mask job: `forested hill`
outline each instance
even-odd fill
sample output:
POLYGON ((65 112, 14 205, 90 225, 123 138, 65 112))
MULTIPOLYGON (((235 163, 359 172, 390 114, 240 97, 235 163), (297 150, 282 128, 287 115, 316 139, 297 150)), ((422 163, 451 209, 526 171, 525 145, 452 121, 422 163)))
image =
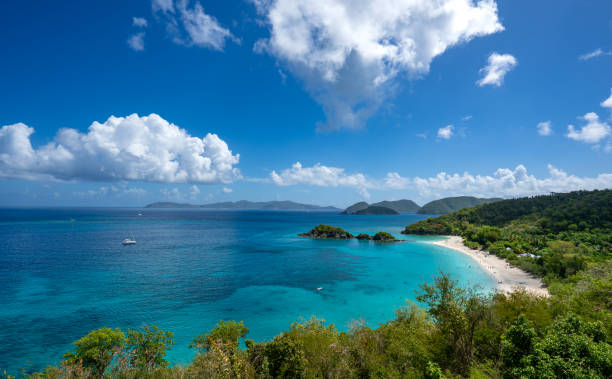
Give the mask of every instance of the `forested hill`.
POLYGON ((426 204, 421 208, 419 209, 417 213, 424 214, 447 214, 465 208, 477 206, 482 204, 491 203, 504 200, 500 198, 479 198, 468 196, 460 196, 458 197, 450 197, 432 201, 426 204))
POLYGON ((597 190, 595 191, 581 191, 507 200, 465 209, 446 215, 421 221, 406 227, 403 234, 459 235, 466 239, 466 245, 485 249, 514 263, 531 272, 546 277, 549 281, 555 278, 565 278, 587 267, 588 263, 610 259, 612 248, 612 190, 597 190))

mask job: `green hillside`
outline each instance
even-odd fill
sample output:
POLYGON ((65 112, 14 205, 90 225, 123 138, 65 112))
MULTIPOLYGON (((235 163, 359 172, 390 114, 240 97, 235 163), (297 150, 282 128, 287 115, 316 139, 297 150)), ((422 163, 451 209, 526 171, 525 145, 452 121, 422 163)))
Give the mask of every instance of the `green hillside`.
POLYGON ((601 191, 580 191, 576 192, 507 200, 465 209, 446 215, 421 221, 406 227, 403 233, 408 234, 459 235, 465 237, 467 246, 485 249, 539 276, 545 277, 545 281, 567 278, 593 263, 610 260, 612 249, 612 189, 601 191))
POLYGON ((341 214, 353 214, 361 210, 365 209, 370 205, 366 202, 358 202, 346 208, 341 214))
POLYGON ((371 204, 364 202, 358 202, 346 208, 341 214, 386 214, 409 213, 417 212, 421 207, 412 200, 401 199, 403 200, 391 201, 383 201, 371 204), (377 208, 387 208, 395 212, 388 212, 377 208), (365 210, 370 207, 372 209, 365 210))
POLYGON ((421 207, 413 201, 404 199, 403 200, 391 201, 383 201, 376 203, 372 204, 372 206, 379 206, 393 209, 401 213, 413 213, 418 211, 421 207))
POLYGON ((386 207, 378 206, 371 205, 364 209, 362 209, 354 213, 354 214, 359 215, 396 215, 400 213, 394 209, 386 207))
POLYGON ((480 198, 465 196, 461 196, 459 197, 450 197, 432 201, 426 204, 418 210, 418 214, 447 214, 465 208, 477 206, 483 204, 504 200, 500 198, 493 198, 489 199, 485 198, 480 198))

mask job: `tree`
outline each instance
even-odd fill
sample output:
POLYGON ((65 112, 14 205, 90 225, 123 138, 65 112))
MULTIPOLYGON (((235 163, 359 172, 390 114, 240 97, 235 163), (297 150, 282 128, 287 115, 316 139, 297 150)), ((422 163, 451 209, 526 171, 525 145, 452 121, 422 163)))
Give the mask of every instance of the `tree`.
POLYGON ((475 289, 464 289, 457 286, 457 282, 450 279, 448 275, 441 272, 441 275, 435 278, 433 287, 425 283, 420 285, 422 292, 417 296, 417 300, 428 305, 428 312, 434 319, 439 330, 444 344, 443 349, 447 355, 448 365, 462 374, 466 374, 473 359, 474 337, 477 325, 486 317, 489 306, 487 299, 475 289))
POLYGON ((244 324, 243 321, 238 322, 234 321, 228 321, 220 320, 210 332, 196 337, 189 347, 198 349, 201 353, 209 350, 213 342, 220 342, 226 345, 231 345, 234 349, 238 347, 238 340, 245 337, 249 330, 244 324))
POLYGON ((612 377, 612 348, 606 341, 606 332, 601 322, 585 323, 575 316, 571 315, 559 320, 549 328, 545 336, 540 339, 536 339, 524 319, 519 319, 507 332, 504 336, 503 359, 506 378, 585 378, 612 377))
POLYGON ((106 370, 111 363, 113 359, 119 355, 125 343, 125 334, 119 329, 111 329, 106 327, 92 331, 72 344, 75 345, 74 351, 65 353, 64 358, 71 364, 79 364, 91 370, 93 374, 102 378, 106 370))
POLYGON ((130 329, 127 333, 126 347, 130 355, 129 359, 131 366, 142 369, 150 369, 168 366, 168 361, 164 359, 166 352, 174 343, 172 339, 173 333, 160 330, 156 325, 143 327, 142 332, 130 329))

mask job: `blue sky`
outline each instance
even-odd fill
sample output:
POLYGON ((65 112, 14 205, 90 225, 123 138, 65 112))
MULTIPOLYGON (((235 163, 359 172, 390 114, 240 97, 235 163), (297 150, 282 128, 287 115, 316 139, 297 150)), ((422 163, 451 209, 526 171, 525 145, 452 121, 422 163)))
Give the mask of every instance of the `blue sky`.
POLYGON ((441 0, 438 8, 427 1, 395 1, 375 0, 348 7, 342 0, 140 1, 46 2, 3 2, 0 6, 0 180, 0 205, 139 205, 161 200, 201 203, 234 200, 287 200, 344 206, 356 201, 409 198, 421 203, 444 196, 465 195, 513 197, 555 191, 612 187, 612 69, 612 4, 608 1, 502 1, 441 0))

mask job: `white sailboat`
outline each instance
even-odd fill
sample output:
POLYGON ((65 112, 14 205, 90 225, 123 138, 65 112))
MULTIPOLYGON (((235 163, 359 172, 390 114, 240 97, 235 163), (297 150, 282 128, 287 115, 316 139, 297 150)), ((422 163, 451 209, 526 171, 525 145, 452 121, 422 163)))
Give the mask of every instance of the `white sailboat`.
POLYGON ((129 238, 125 238, 121 243, 124 245, 131 245, 136 244, 136 241, 134 239, 127 237, 129 238))

